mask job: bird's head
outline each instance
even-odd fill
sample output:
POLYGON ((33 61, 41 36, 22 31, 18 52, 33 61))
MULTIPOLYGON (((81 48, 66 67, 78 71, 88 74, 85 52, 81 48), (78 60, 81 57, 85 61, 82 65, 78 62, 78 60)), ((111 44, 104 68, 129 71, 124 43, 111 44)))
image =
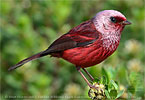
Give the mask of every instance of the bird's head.
POLYGON ((117 31, 119 32, 116 32, 121 34, 121 32, 123 29, 125 25, 127 25, 132 24, 128 21, 127 21, 126 17, 121 13, 119 11, 113 10, 105 10, 103 11, 102 11, 96 14, 96 16, 95 16, 93 21, 94 21, 95 26, 97 30, 101 32, 101 33, 104 32, 110 33, 110 32, 112 33, 113 31, 113 33, 117 31))

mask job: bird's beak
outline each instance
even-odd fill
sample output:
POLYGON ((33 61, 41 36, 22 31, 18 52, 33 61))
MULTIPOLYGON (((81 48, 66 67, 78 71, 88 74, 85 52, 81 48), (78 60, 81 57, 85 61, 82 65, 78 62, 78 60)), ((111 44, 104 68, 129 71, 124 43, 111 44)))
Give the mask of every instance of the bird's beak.
POLYGON ((124 25, 130 25, 132 23, 130 22, 126 20, 127 21, 122 21, 121 24, 124 25))

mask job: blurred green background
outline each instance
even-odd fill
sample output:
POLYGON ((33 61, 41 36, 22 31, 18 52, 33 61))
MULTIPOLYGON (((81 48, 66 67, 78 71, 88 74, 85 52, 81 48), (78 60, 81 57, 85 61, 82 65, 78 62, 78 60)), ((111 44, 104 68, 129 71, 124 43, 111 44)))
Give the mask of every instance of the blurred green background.
MULTIPOLYGON (((47 56, 37 60, 30 62, 19 68, 11 72, 6 69, 15 64, 19 61, 40 51, 44 50, 56 39, 61 35, 69 31, 70 29, 91 18, 98 12, 102 10, 109 9, 114 9, 119 11, 123 13, 132 24, 128 26, 126 26, 123 32, 120 44, 116 52, 105 61, 100 64, 94 66, 86 69, 91 73, 93 77, 102 77, 101 70, 103 66, 106 69, 110 78, 117 81, 120 86, 120 90, 125 89, 125 92, 122 97, 123 98, 130 100, 130 98, 135 99, 144 99, 144 82, 143 78, 144 68, 145 63, 144 62, 145 58, 144 53, 145 20, 145 15, 144 0, 82 0, 81 1, 77 0, 0 0, 0 28, 1 36, 0 40, 1 46, 1 52, 0 56, 1 60, 1 78, 0 76, 1 84, 1 99, 4 100, 10 97, 19 96, 18 98, 22 98, 20 96, 29 96, 23 98, 27 98, 30 96, 34 96, 34 98, 41 98, 45 99, 46 96, 55 96, 51 98, 55 98, 56 96, 68 96, 65 100, 69 98, 76 100, 76 98, 70 98, 73 96, 85 98, 90 100, 87 95, 88 89, 87 85, 81 76, 73 65, 63 60, 47 56)), ((58 97, 56 99, 60 100, 64 100, 64 98, 58 97)))

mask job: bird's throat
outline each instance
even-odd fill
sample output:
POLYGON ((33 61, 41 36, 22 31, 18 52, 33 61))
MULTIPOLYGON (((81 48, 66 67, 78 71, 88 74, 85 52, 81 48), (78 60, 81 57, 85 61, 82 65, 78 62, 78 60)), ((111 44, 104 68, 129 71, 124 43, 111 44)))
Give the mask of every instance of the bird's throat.
POLYGON ((121 35, 111 34, 106 35, 108 34, 102 34, 102 38, 103 46, 104 48, 111 51, 115 51, 117 48, 119 44, 121 35))

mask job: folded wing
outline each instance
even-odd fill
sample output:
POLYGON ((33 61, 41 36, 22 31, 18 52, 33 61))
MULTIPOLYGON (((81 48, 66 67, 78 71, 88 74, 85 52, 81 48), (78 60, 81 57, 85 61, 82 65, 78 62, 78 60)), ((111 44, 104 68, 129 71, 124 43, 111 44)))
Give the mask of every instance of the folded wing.
POLYGON ((88 20, 90 21, 87 21, 75 27, 66 34, 62 35, 62 36, 52 43, 46 51, 43 52, 48 54, 52 53, 57 53, 68 49, 72 49, 73 48, 86 46, 93 43, 94 42, 99 38, 99 33, 96 29, 92 20, 88 20))

